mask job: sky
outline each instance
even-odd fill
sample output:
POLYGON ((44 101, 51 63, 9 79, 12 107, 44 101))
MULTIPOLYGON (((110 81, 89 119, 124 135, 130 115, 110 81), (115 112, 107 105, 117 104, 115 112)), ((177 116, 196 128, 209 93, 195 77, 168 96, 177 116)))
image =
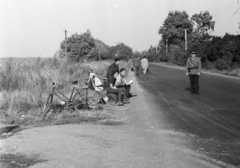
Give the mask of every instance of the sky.
POLYGON ((68 37, 76 33, 80 34, 90 29, 93 37, 99 39, 109 46, 113 46, 120 42, 122 42, 130 47, 135 51, 140 51, 147 50, 151 45, 156 46, 161 38, 158 32, 169 12, 177 10, 186 11, 190 17, 194 14, 203 11, 209 11, 215 22, 215 30, 211 34, 221 36, 227 33, 236 35, 240 31, 238 27, 238 23, 240 19, 240 5, 237 0, 0 0, 0 57, 52 57, 56 51, 60 49, 60 42, 64 40, 65 36, 64 30, 67 30, 68 37))

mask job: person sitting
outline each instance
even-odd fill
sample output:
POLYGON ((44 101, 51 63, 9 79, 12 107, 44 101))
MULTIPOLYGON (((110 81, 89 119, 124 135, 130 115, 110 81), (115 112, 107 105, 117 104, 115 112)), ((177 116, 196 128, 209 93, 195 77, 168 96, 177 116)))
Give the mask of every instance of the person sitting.
POLYGON ((104 89, 103 85, 101 81, 96 75, 95 73, 91 72, 89 75, 89 77, 86 83, 86 85, 87 85, 89 89, 93 90, 97 93, 99 100, 100 103, 102 104, 106 104, 107 101, 108 103, 108 98, 106 94, 107 94, 105 90, 104 89))
POLYGON ((126 103, 129 103, 129 101, 127 97, 126 96, 126 89, 124 88, 118 88, 115 86, 116 80, 116 79, 118 76, 118 72, 116 72, 113 74, 113 78, 111 75, 108 79, 107 83, 107 87, 105 89, 108 95, 109 94, 117 94, 117 98, 118 96, 117 101, 119 102, 117 102, 119 106, 123 106, 125 102, 126 103))
POLYGON ((131 86, 130 83, 128 83, 125 77, 126 70, 124 69, 126 68, 121 68, 120 70, 120 74, 117 76, 115 86, 118 88, 125 88, 126 90, 126 95, 128 98, 132 97, 132 94, 130 94, 130 90, 131 86))
POLYGON ((97 91, 102 91, 104 89, 103 86, 102 82, 101 81, 96 75, 95 73, 90 73, 89 76, 89 78, 87 82, 89 86, 89 88, 94 90, 97 91))

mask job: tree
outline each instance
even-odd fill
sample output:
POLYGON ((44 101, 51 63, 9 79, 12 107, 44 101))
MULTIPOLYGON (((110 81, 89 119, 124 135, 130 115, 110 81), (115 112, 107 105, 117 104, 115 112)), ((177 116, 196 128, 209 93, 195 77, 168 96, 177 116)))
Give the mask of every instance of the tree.
POLYGON ((109 58, 109 51, 106 44, 100 40, 96 39, 95 40, 95 46, 94 51, 92 55, 96 60, 107 59, 109 58))
MULTIPOLYGON (((90 57, 94 50, 95 44, 94 39, 91 35, 91 34, 90 30, 87 30, 87 31, 79 35, 80 34, 76 34, 78 33, 72 35, 72 36, 68 38, 66 44, 67 42, 67 57, 70 59, 78 62, 81 59, 90 57)), ((63 50, 65 50, 65 41, 64 39, 61 43, 60 48, 63 50)))
POLYGON ((133 53, 132 52, 132 48, 131 48, 123 43, 121 42, 119 43, 115 46, 109 47, 108 50, 109 48, 109 53, 112 57, 112 58, 116 57, 116 56, 120 58, 120 59, 127 60, 131 57, 133 53))
POLYGON ((132 57, 133 55, 133 59, 134 58, 140 57, 141 59, 141 53, 137 51, 134 51, 132 57))
POLYGON ((192 23, 189 19, 189 18, 188 14, 184 11, 172 11, 170 12, 169 12, 167 17, 164 22, 162 28, 161 26, 158 32, 158 33, 162 35, 162 39, 165 44, 167 38, 168 42, 168 44, 176 44, 178 45, 184 42, 185 36, 185 29, 186 29, 188 34, 192 33, 193 27, 192 23))
POLYGON ((191 37, 191 41, 195 44, 193 45, 198 45, 203 42, 203 41, 208 39, 211 38, 211 37, 208 32, 212 30, 214 30, 215 22, 216 21, 212 21, 212 17, 208 11, 204 11, 206 12, 201 12, 198 14, 194 14, 191 18, 192 21, 195 26, 193 31, 190 37, 191 37))

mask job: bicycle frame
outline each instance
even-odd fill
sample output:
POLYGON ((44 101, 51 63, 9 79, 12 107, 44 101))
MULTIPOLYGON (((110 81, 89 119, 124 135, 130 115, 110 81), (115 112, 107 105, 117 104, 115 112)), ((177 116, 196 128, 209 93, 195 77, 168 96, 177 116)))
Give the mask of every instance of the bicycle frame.
POLYGON ((53 82, 53 88, 51 92, 49 93, 56 96, 62 100, 63 101, 65 102, 63 103, 68 103, 72 102, 73 95, 75 91, 76 89, 77 91, 76 87, 73 87, 70 98, 66 97, 63 93, 58 90, 57 91, 56 84, 57 83, 53 82))

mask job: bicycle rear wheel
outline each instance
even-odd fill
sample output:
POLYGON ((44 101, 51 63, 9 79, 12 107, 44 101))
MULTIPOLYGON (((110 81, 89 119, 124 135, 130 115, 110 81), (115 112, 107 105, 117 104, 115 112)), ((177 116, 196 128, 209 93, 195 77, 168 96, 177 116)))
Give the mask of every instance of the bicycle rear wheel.
POLYGON ((85 101, 84 103, 83 96, 80 92, 77 92, 73 97, 73 102, 75 109, 75 110, 79 111, 79 110, 83 109, 86 103, 85 101))
POLYGON ((99 104, 100 96, 96 91, 88 89, 89 90, 83 89, 81 89, 74 95, 73 100, 73 101, 75 105, 75 109, 79 111, 85 109, 94 109, 98 108, 99 104))
POLYGON ((53 95, 49 95, 45 104, 44 103, 43 112, 43 117, 45 117, 50 110, 51 108, 53 97, 53 95))
POLYGON ((93 90, 88 90, 88 104, 90 109, 99 109, 99 104, 101 97, 99 93, 97 91, 93 90))

